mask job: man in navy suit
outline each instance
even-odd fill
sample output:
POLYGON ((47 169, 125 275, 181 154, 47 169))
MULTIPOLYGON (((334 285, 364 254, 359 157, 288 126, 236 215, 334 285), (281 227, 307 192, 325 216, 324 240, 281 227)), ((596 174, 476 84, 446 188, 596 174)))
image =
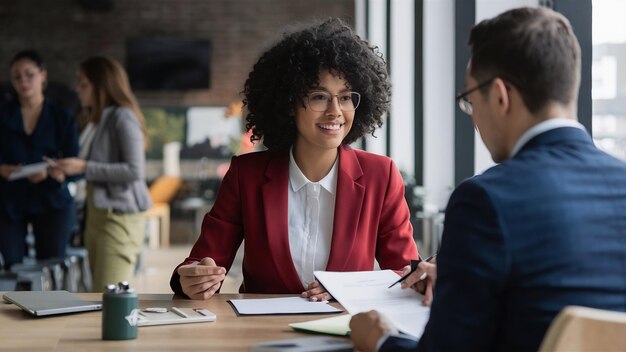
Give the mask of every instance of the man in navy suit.
POLYGON ((357 349, 365 351, 537 351, 549 325, 562 308, 568 305, 579 305, 626 312, 626 164, 597 149, 587 131, 577 121, 577 96, 580 78, 580 47, 567 19, 554 11, 544 8, 522 8, 509 11, 475 26, 470 35, 471 58, 466 73, 466 91, 458 97, 460 108, 471 116, 494 161, 500 164, 460 184, 452 194, 447 208, 443 237, 436 265, 425 263, 402 286, 424 289, 424 283, 435 286, 430 319, 421 338, 416 341, 398 336, 384 318, 374 311, 357 315, 351 321, 352 337, 357 349), (425 270, 429 274, 427 280, 418 281, 425 270))

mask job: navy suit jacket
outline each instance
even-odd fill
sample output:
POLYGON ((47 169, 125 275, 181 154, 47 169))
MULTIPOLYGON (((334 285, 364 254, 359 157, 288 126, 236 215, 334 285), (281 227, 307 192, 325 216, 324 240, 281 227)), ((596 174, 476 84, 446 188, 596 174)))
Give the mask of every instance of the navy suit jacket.
MULTIPOLYGON (((74 157, 78 155, 78 130, 73 116, 59 106, 46 98, 43 105, 41 114, 33 132, 29 136, 25 131, 19 101, 12 101, 0 109, 0 164, 24 165, 43 161, 43 157, 58 158, 74 157)), ((8 181, 0 177, 0 211, 13 218, 25 210, 31 213, 40 213, 69 206, 73 200, 67 188, 67 181, 77 179, 77 177, 66 178, 66 182, 60 183, 49 177, 40 183, 34 184, 25 178, 13 181, 8 181)))
POLYGON ((463 182, 452 194, 447 209, 443 236, 437 262, 438 278, 429 322, 419 343, 391 337, 380 348, 385 351, 413 350, 428 351, 537 351, 551 321, 565 305, 579 305, 626 312, 626 164, 597 149, 586 132, 578 128, 564 127, 548 131, 533 138, 511 159, 463 182))

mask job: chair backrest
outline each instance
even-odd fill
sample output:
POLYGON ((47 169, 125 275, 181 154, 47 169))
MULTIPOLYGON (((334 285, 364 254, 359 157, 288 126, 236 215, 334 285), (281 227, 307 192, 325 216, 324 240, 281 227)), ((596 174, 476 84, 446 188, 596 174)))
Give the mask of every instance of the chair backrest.
POLYGON ((181 178, 177 176, 161 176, 154 181, 150 186, 149 190, 153 203, 169 203, 175 195, 182 184, 181 178))
POLYGON ((540 352, 581 351, 626 351, 626 312, 619 312, 576 306, 567 306, 560 312, 551 324, 540 346, 540 352))

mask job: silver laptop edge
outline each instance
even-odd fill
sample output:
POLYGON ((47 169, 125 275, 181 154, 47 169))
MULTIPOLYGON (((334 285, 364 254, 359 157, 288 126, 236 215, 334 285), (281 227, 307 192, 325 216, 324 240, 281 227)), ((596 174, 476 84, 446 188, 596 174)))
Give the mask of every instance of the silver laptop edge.
POLYGON ((101 310, 103 305, 99 302, 86 301, 66 291, 12 291, 13 292, 7 292, 3 295, 3 299, 7 302, 12 303, 19 307, 23 310, 37 317, 52 315, 101 310), (43 300, 48 293, 49 296, 51 292, 56 292, 52 294, 59 294, 59 292, 64 295, 66 294, 71 295, 64 298, 75 298, 75 301, 61 301, 57 303, 59 307, 31 307, 20 301, 20 295, 41 295, 43 300), (24 294, 19 292, 29 292, 24 294))

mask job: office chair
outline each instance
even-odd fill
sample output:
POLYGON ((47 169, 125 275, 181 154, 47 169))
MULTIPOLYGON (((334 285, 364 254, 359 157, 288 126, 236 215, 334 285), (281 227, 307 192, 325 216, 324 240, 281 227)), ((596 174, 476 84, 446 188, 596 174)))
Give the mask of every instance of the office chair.
MULTIPOLYGON (((170 210, 169 203, 174 197, 182 184, 181 178, 177 176, 161 176, 152 183, 149 189, 153 204, 152 208, 148 209, 145 213, 145 218, 155 218, 159 220, 160 246, 167 247, 169 246, 170 229, 170 210)), ((151 244, 151 246, 157 247, 157 245, 151 244)))
POLYGON ((541 344, 539 351, 544 352, 605 351, 626 351, 626 312, 619 312, 576 306, 566 306, 557 316, 551 324, 541 344))

